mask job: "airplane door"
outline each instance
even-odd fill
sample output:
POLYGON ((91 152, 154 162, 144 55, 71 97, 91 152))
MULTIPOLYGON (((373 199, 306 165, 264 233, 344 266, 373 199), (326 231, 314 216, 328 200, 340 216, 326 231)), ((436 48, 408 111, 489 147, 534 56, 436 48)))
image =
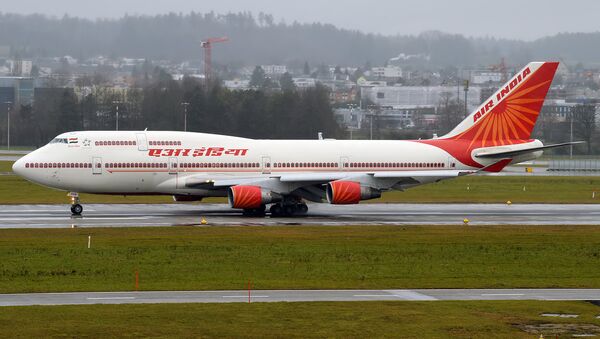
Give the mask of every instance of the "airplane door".
POLYGON ((169 174, 176 175, 178 170, 178 159, 175 157, 170 157, 169 160, 169 174))
POLYGON ((349 163, 349 157, 345 156, 341 156, 343 157, 340 157, 340 169, 343 171, 348 171, 350 166, 349 163))
POLYGON ((168 165, 169 175, 173 175, 175 178, 175 188, 179 189, 182 184, 179 180, 180 179, 178 173, 179 173, 178 162, 178 158, 176 157, 169 157, 168 165))
POLYGON ((92 160, 92 172, 94 175, 98 175, 102 174, 102 158, 98 157, 93 157, 92 160))
POLYGON ((147 138, 145 133, 136 133, 136 136, 138 148, 139 151, 147 151, 148 149, 147 142, 147 138))
POLYGON ((271 160, 269 156, 263 156, 262 159, 262 173, 265 174, 270 174, 271 172, 271 160))

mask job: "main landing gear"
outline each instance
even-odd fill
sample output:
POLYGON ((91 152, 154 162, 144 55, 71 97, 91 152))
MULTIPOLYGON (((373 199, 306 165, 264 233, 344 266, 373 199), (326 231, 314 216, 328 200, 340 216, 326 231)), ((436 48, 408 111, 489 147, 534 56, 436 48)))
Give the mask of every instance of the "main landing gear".
POLYGON ((244 216, 253 217, 264 217, 265 215, 266 206, 264 205, 262 205, 258 208, 245 209, 243 210, 243 214, 244 216))
POLYGON ((71 209, 72 216, 78 217, 82 215, 83 209, 82 204, 81 206, 80 201, 78 193, 74 192, 70 192, 68 195, 71 199, 71 206, 70 211, 71 209))
MULTIPOLYGON (((289 203, 289 202, 285 204, 281 203, 277 203, 270 206, 269 211, 272 217, 291 217, 305 215, 308 211, 308 207, 305 203, 299 202, 289 203)), ((266 214, 266 207, 267 206, 263 205, 258 208, 246 209, 243 210, 243 215, 249 217, 264 217, 266 214)))
POLYGON ((304 215, 308 212, 308 207, 305 203, 299 202, 301 203, 286 204, 276 203, 278 204, 273 204, 270 208, 271 217, 290 217, 304 215))

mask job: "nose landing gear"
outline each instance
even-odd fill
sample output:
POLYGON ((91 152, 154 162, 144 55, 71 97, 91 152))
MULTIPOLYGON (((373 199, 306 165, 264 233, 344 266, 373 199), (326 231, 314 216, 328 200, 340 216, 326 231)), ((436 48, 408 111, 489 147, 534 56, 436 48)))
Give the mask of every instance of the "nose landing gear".
POLYGON ((70 192, 68 195, 71 199, 71 208, 70 208, 72 215, 73 216, 78 217, 76 216, 81 216, 83 209, 82 204, 81 206, 80 201, 78 193, 74 192, 70 192))

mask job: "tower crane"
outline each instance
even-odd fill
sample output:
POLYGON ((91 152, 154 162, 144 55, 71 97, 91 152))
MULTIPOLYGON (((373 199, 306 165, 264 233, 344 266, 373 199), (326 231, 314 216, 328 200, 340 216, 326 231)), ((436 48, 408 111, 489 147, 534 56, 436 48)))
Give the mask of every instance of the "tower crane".
POLYGON ((208 38, 201 41, 201 46, 204 50, 204 67, 205 79, 208 83, 212 78, 212 45, 215 43, 220 43, 228 41, 228 37, 221 37, 219 38, 208 38))

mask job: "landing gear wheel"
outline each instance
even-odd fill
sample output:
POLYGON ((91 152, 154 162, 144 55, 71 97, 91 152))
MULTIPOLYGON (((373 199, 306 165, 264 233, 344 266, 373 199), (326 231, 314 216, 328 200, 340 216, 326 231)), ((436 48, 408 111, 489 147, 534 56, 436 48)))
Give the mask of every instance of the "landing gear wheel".
POLYGON ((71 212, 73 215, 80 216, 83 210, 83 209, 82 205, 78 204, 73 204, 71 207, 71 212))
POLYGON ((296 212, 296 210, 297 210, 295 205, 286 205, 283 207, 284 215, 288 217, 289 217, 293 216, 296 212))
POLYGON ((253 217, 261 217, 265 215, 266 206, 264 205, 262 205, 258 208, 243 209, 243 214, 244 216, 253 217))
POLYGON ((297 205, 297 212, 300 214, 306 214, 308 211, 308 206, 306 204, 302 203, 301 203, 297 205))
POLYGON ((304 203, 299 200, 292 200, 273 204, 270 208, 271 217, 292 217, 300 215, 305 215, 308 211, 308 206, 304 203))
POLYGON ((282 216, 283 210, 280 204, 273 204, 270 208, 270 212, 272 217, 278 217, 282 216))

